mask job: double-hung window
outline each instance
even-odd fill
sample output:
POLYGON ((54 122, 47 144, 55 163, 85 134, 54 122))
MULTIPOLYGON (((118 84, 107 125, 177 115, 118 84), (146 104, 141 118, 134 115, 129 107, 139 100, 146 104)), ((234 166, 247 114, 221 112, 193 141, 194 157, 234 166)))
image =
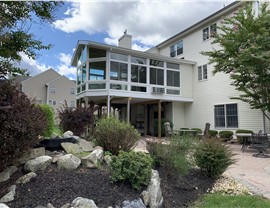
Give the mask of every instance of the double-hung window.
POLYGON ((205 41, 215 36, 217 32, 217 28, 216 23, 215 23, 211 25, 205 28, 204 28, 202 32, 203 32, 203 41, 205 41))
POLYGON ((214 111, 215 127, 218 128, 238 128, 238 113, 237 104, 223 104, 221 105, 215 105, 214 107, 214 111))
POLYGON ((203 65, 198 67, 198 81, 207 80, 208 79, 207 64, 203 65))
POLYGON ((175 44, 170 46, 170 57, 173 57, 183 54, 183 40, 180 41, 175 44))

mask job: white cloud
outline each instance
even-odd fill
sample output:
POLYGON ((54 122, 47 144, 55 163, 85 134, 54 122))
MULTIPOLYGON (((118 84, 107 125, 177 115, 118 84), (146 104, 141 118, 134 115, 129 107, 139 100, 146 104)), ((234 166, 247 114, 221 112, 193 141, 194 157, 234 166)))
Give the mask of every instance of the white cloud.
POLYGON ((212 1, 176 1, 156 0, 148 1, 144 0, 138 1, 131 1, 127 0, 123 1, 109 0, 111 1, 78 1, 71 3, 71 5, 65 13, 65 18, 54 22, 55 27, 67 33, 71 33, 79 31, 83 31, 90 35, 96 33, 102 32, 108 35, 104 40, 105 43, 110 44, 117 45, 118 38, 122 35, 124 30, 127 29, 129 34, 133 35, 133 40, 137 41, 140 45, 152 46, 155 45, 188 27, 205 17, 222 8, 224 4, 228 4, 234 0, 212 1))
POLYGON ((75 67, 71 67, 71 62, 72 56, 70 54, 60 53, 59 56, 60 63, 57 67, 56 65, 56 70, 62 75, 64 75, 68 77, 70 79, 74 79, 76 76, 76 69, 75 67))
POLYGON ((29 58, 26 54, 22 53, 20 54, 22 58, 22 59, 20 63, 17 63, 17 66, 28 70, 31 76, 37 75, 38 74, 42 72, 51 68, 57 71, 59 74, 67 76, 70 79, 75 79, 76 75, 76 68, 72 67, 71 66, 71 59, 73 57, 69 54, 61 53, 57 56, 59 60, 60 63, 58 65, 54 66, 47 65, 43 63, 41 63, 36 60, 29 58))
POLYGON ((24 53, 20 53, 21 58, 22 58, 21 62, 17 63, 16 65, 20 67, 20 68, 27 69, 31 75, 32 76, 33 76, 42 72, 48 69, 49 68, 53 68, 50 66, 45 65, 47 64, 41 63, 40 63, 36 60, 30 58, 24 53))

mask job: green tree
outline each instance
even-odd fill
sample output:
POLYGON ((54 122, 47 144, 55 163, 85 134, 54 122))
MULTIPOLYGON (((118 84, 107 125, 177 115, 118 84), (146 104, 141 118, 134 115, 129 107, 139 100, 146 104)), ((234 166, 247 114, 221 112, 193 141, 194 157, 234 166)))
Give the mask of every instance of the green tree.
POLYGON ((36 23, 52 22, 54 19, 54 14, 56 10, 62 5, 62 2, 44 1, 0 1, 0 78, 4 78, 9 73, 15 76, 20 74, 25 76, 28 70, 19 68, 14 66, 14 62, 21 61, 20 53, 25 53, 29 57, 35 59, 37 51, 44 49, 49 49, 52 45, 44 45, 41 40, 36 39, 35 35, 29 32, 29 25, 33 23, 38 20, 36 23))
POLYGON ((270 110, 270 11, 267 9, 268 3, 264 3, 260 6, 258 15, 253 11, 251 3, 246 3, 244 7, 240 10, 234 16, 226 18, 219 28, 221 31, 214 38, 213 44, 218 44, 222 48, 206 52, 202 52, 203 55, 209 56, 209 63, 214 65, 213 75, 219 72, 223 72, 230 75, 232 80, 232 84, 240 93, 240 95, 236 97, 232 97, 232 99, 237 99, 247 103, 251 106, 252 109, 260 109, 266 117, 270 120, 270 118, 267 114, 270 110))

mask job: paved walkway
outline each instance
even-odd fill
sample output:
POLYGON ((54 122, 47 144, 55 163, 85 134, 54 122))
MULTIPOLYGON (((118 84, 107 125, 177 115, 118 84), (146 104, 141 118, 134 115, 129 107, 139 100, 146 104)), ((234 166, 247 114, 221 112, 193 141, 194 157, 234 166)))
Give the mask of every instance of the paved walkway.
POLYGON ((243 153, 241 150, 241 145, 237 144, 229 144, 232 150, 235 154, 236 163, 230 166, 225 173, 226 174, 238 181, 244 185, 251 190, 254 194, 261 195, 270 199, 270 158, 265 158, 253 157, 253 155, 259 151, 253 149, 247 148, 243 153))
MULTIPOLYGON (((238 181, 247 187, 253 193, 257 195, 261 195, 265 197, 270 199, 270 158, 265 158, 253 157, 253 154, 257 153, 257 150, 252 149, 248 148, 243 153, 241 150, 241 145, 237 143, 233 144, 229 144, 230 147, 235 154, 234 158, 236 159, 236 163, 230 166, 224 174, 238 181)), ((135 149, 139 151, 146 151, 146 139, 144 136, 139 142, 135 149)), ((270 153, 270 150, 267 151, 270 153)))

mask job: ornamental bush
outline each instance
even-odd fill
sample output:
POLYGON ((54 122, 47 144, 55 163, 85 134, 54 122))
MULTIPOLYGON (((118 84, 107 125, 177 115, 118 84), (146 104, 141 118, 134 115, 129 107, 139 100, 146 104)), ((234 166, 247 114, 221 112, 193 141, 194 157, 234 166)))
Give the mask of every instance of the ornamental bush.
POLYGON ((223 139, 228 140, 232 138, 233 134, 233 132, 231 131, 220 131, 219 133, 219 137, 223 139))
POLYGON ((129 152, 120 151, 118 155, 119 156, 113 156, 110 165, 110 170, 112 174, 110 179, 114 182, 118 182, 116 181, 122 182, 126 181, 130 183, 134 189, 140 189, 144 186, 148 185, 149 182, 151 177, 151 173, 152 163, 153 163, 152 158, 148 155, 144 153, 131 151, 129 152))
POLYGON ((49 105, 45 104, 40 104, 42 105, 39 105, 46 117, 47 123, 47 125, 45 131, 43 132, 43 136, 48 137, 50 137, 52 135, 54 127, 54 110, 49 105))
POLYGON ((153 159, 154 158, 155 165, 161 165, 166 170, 166 174, 169 176, 184 175, 188 173, 192 165, 192 161, 190 158, 190 154, 195 142, 194 138, 189 136, 190 135, 185 135, 181 136, 177 135, 170 138, 170 143, 166 144, 162 143, 149 143, 147 144, 152 146, 149 148, 149 152, 153 159))
POLYGON ((198 144, 195 150, 194 155, 196 165, 200 168, 205 175, 211 178, 216 178, 222 174, 227 168, 227 167, 235 162, 235 161, 236 160, 232 159, 233 155, 229 147, 223 144, 219 141, 214 139, 208 139, 198 144))
POLYGON ((191 128, 191 130, 193 130, 197 131, 198 134, 201 134, 202 132, 203 131, 199 128, 191 128))
POLYGON ((209 133, 210 137, 216 137, 218 133, 218 131, 214 130, 209 130, 209 133))
POLYGON ((60 129, 64 132, 69 130, 73 132, 75 134, 73 135, 81 136, 85 133, 86 133, 89 128, 93 125, 94 121, 94 117, 93 112, 91 108, 80 107, 74 108, 68 107, 67 103, 65 101, 65 104, 58 109, 58 118, 60 119, 60 123, 59 125, 60 129))
POLYGON ((104 148, 105 151, 109 151, 110 152, 114 155, 118 154, 120 150, 124 151, 128 151, 132 149, 137 143, 140 138, 140 135, 136 129, 131 125, 125 122, 122 122, 117 119, 113 117, 107 117, 109 118, 104 118, 99 120, 96 125, 94 136, 96 144, 104 148))
POLYGON ((41 108, 31 103, 31 100, 23 93, 17 90, 9 81, 5 80, 0 80, 0 136, 0 153, 1 157, 0 162, 0 171, 6 167, 7 165, 11 165, 14 159, 19 157, 25 152, 37 144, 39 140, 39 135, 42 135, 47 125, 47 121, 45 116, 41 108))

